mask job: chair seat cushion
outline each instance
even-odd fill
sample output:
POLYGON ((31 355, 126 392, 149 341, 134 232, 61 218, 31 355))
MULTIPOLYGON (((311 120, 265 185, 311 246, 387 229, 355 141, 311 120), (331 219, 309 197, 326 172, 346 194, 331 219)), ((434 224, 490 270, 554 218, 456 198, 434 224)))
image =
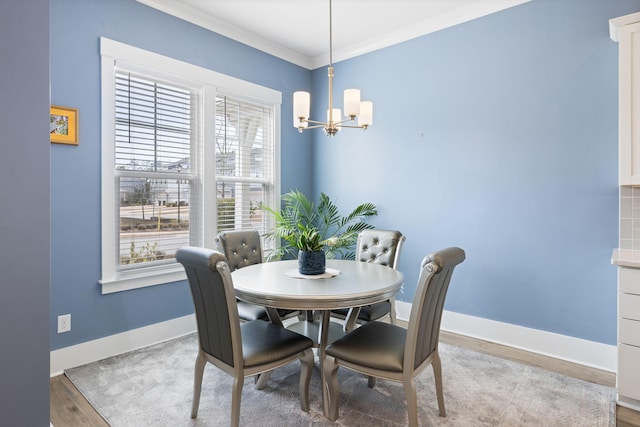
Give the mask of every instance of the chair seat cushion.
MULTIPOLYGON (((358 319, 368 322, 379 319, 383 317, 389 313, 391 308, 391 304, 387 300, 382 302, 378 303, 361 307, 358 317, 358 319)), ((332 311, 332 313, 335 313, 345 318, 348 314, 349 309, 337 309, 332 311)))
POLYGON ((381 322, 369 322, 330 344, 326 349, 326 354, 345 361, 365 366, 389 371, 402 372, 406 334, 406 329, 401 327, 381 322))
POLYGON ((238 310, 238 315, 241 321, 250 321, 259 319, 264 320, 268 320, 267 310, 264 307, 252 304, 242 301, 237 300, 237 304, 238 310))
POLYGON ((242 338, 243 350, 244 367, 249 367, 263 364, 279 360, 303 351, 313 346, 313 341, 306 337, 284 328, 261 320, 255 320, 240 325, 242 338))

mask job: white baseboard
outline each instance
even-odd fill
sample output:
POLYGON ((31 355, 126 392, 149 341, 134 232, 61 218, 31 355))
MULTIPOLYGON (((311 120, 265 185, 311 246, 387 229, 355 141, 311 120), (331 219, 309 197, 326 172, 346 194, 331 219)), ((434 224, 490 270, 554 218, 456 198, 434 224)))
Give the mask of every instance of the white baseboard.
POLYGON ((617 398, 617 404, 624 407, 631 409, 635 411, 640 411, 640 401, 630 398, 624 396, 620 396, 618 393, 617 398))
MULTIPOLYGON (((480 339, 575 363, 611 372, 617 372, 617 346, 609 345, 572 337, 471 316, 445 310, 442 318, 441 329, 449 332, 480 339)), ((411 309, 411 303, 396 301, 396 314, 398 319, 408 321, 411 309)))
MULTIPOLYGON (((457 313, 444 310, 441 326, 443 330, 532 352, 615 373, 617 369, 617 347, 572 337, 457 313)), ((50 352, 50 376, 58 375, 68 369, 131 351, 191 333, 196 331, 196 323, 194 314, 175 319, 68 347, 50 352)), ((396 300, 397 319, 408 321, 412 304, 396 300)))
POLYGON ((120 354, 182 336, 196 331, 197 327, 194 314, 113 335, 60 349, 50 352, 50 376, 54 376, 62 374, 64 370, 90 363, 120 354))

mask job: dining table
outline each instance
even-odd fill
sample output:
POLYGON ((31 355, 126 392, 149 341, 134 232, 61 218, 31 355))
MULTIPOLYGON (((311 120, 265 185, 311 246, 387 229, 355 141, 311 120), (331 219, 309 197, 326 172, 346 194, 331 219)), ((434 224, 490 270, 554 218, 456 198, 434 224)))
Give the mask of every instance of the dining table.
POLYGON ((318 322, 313 315, 305 317, 286 327, 313 339, 317 346, 321 375, 326 345, 346 333, 343 324, 331 321, 331 310, 342 308, 353 308, 349 315, 358 317, 359 307, 392 299, 402 287, 403 275, 400 271, 381 264, 339 259, 327 259, 325 274, 308 276, 298 273, 298 260, 288 260, 260 263, 238 269, 231 273, 236 297, 243 301, 263 306, 267 309, 271 322, 283 325, 277 309, 297 310, 308 312, 322 313, 318 322))

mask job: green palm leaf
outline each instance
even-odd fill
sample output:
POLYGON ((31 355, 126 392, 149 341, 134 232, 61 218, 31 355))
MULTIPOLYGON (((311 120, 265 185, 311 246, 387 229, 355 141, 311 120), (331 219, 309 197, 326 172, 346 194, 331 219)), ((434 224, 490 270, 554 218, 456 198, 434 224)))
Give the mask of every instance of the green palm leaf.
POLYGON ((280 259, 287 257, 296 258, 299 250, 316 250, 324 248, 327 258, 355 259, 354 248, 359 232, 365 229, 375 228, 365 220, 378 214, 374 203, 362 203, 346 216, 341 216, 338 208, 325 193, 321 193, 317 206, 298 190, 294 190, 282 195, 282 207, 279 212, 263 205, 259 207, 274 218, 274 229, 264 235, 281 243, 278 247, 267 254, 267 260, 280 259))

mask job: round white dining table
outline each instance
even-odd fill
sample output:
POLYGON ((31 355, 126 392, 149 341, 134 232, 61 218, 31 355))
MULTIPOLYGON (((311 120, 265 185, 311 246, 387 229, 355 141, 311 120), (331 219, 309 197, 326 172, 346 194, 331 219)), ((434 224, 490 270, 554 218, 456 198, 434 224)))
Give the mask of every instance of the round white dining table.
POLYGON ((326 271, 337 272, 336 276, 321 278, 315 276, 295 277, 297 273, 297 260, 269 262, 252 265, 234 271, 232 275, 236 296, 241 300, 267 307, 297 310, 326 310, 356 307, 392 299, 399 290, 403 280, 402 272, 380 264, 344 260, 328 259, 326 271))
MULTIPOLYGON (((283 325, 276 309, 305 310, 322 311, 322 319, 319 325, 311 319, 301 320, 287 327, 310 338, 318 345, 321 375, 326 345, 344 333, 343 327, 334 322, 330 322, 330 311, 339 308, 353 308, 351 315, 357 318, 359 307, 392 299, 399 290, 403 281, 403 273, 382 264, 330 259, 326 264, 328 275, 297 277, 297 260, 278 261, 255 264, 238 269, 231 273, 236 295, 241 300, 266 307, 272 322, 283 325)), ((269 376, 265 375, 258 382, 257 388, 263 388, 269 376)))

